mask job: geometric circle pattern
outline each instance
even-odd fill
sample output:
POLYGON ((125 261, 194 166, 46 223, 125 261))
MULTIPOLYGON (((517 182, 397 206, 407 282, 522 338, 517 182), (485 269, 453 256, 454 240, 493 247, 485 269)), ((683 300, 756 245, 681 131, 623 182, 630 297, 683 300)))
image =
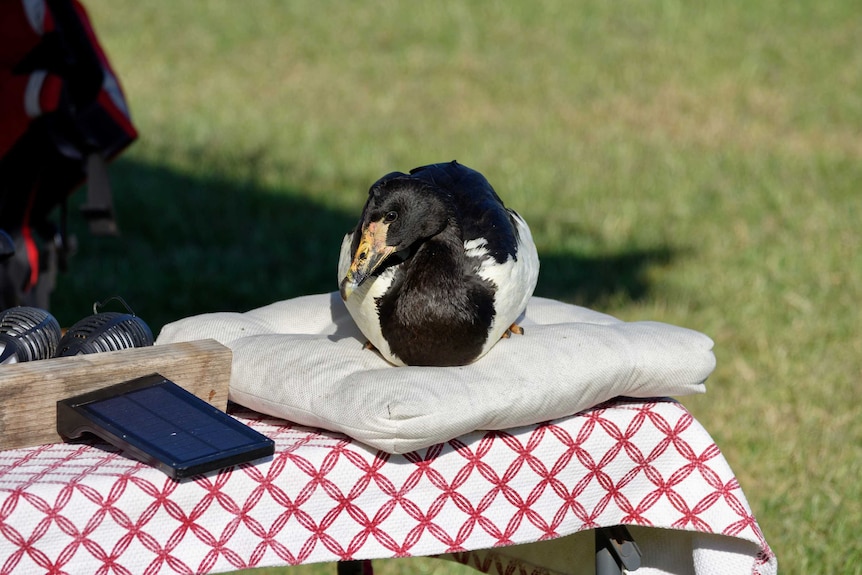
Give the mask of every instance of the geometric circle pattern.
POLYGON ((397 456, 373 450, 342 435, 299 426, 238 408, 232 415, 276 441, 275 457, 178 482, 104 444, 57 444, 0 452, 0 575, 16 572, 134 574, 222 572, 242 568, 341 560, 443 554, 540 541, 598 527, 625 524, 722 534, 753 542, 755 572, 774 573, 777 563, 727 462, 707 432, 682 406, 671 400, 616 400, 574 416, 504 431, 479 431, 418 451, 397 456))

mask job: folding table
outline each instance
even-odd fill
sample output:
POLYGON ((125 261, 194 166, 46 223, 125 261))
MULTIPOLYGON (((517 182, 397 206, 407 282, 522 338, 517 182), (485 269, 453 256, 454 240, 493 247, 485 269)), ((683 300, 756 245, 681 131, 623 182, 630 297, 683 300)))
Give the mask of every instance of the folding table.
POLYGON ((416 556, 442 556, 490 573, 590 573, 595 563, 595 529, 625 525, 643 554, 639 573, 749 573, 772 575, 778 566, 732 471, 709 434, 681 404, 669 399, 617 399, 573 416, 502 431, 478 431, 410 453, 395 455, 372 449, 341 434, 301 426, 234 406, 231 414, 275 440, 274 457, 177 482, 101 443, 58 443, 0 452, 0 573, 217 573, 255 567, 416 556))

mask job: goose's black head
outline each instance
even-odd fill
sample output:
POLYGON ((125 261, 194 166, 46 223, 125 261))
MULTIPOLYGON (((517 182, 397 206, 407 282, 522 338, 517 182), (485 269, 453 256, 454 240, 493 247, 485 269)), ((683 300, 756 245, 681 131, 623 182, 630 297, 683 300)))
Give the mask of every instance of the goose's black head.
POLYGON ((450 202, 444 190, 405 174, 396 172, 383 177, 370 187, 369 196, 354 234, 351 249, 353 258, 347 274, 341 281, 340 290, 343 299, 347 299, 353 291, 382 266, 401 262, 410 256, 421 243, 443 231, 450 222, 450 202))

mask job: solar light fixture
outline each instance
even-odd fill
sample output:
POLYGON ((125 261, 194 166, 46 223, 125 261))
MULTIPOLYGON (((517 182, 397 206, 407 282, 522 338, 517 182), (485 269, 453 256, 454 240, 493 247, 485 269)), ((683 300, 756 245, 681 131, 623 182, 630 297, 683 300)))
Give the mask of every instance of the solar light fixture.
POLYGON ((119 448, 135 458, 154 466, 176 480, 272 456, 275 442, 211 405, 159 374, 152 374, 57 402, 57 432, 66 439, 79 439, 86 433, 91 433, 119 448))

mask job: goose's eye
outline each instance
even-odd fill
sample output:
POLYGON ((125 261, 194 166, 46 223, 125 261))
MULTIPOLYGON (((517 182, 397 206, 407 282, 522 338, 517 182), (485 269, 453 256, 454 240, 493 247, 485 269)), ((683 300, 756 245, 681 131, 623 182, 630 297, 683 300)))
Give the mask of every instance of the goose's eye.
POLYGON ((385 214, 383 221, 388 224, 394 222, 397 218, 398 217, 398 213, 394 211, 390 211, 385 214))

